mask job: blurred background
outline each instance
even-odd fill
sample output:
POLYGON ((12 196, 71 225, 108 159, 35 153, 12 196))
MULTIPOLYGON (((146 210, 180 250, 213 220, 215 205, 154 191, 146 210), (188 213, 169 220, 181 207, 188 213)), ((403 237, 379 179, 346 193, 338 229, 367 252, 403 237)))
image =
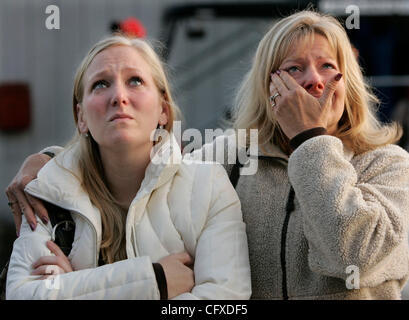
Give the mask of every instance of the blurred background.
MULTIPOLYGON (((168 65, 174 96, 184 115, 183 128, 211 129, 223 127, 224 120, 229 118, 229 113, 238 84, 249 67, 258 42, 276 19, 311 5, 321 11, 331 13, 344 21, 352 14, 346 10, 350 4, 359 8, 359 28, 347 31, 356 50, 365 75, 382 102, 378 114, 383 121, 397 120, 403 125, 405 133, 400 142, 401 147, 409 149, 408 129, 409 125, 409 0, 378 1, 374 0, 274 1, 222 0, 218 1, 168 0, 1 0, 0 5, 0 267, 7 261, 16 235, 12 215, 7 206, 7 198, 3 192, 27 156, 51 145, 65 145, 74 133, 71 98, 74 73, 81 60, 93 44, 119 28, 125 29, 150 39, 160 40, 162 44, 161 54, 168 65), (47 29, 46 20, 56 11, 45 11, 50 4, 59 8, 59 29, 47 29)), ((409 299, 409 285, 403 292, 403 299, 409 299)))

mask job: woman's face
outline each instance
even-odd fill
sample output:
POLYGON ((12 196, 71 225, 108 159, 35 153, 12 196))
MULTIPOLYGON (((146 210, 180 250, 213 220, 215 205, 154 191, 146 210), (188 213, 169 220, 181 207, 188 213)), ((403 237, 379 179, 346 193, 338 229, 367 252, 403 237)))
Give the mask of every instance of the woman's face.
MULTIPOLYGON (((326 38, 316 33, 313 41, 303 41, 301 44, 297 43, 290 48, 290 53, 281 64, 279 69, 287 71, 296 81, 303 88, 314 97, 319 98, 323 94, 325 86, 330 79, 334 78, 336 74, 340 73, 335 51, 331 47, 326 38)), ((338 84, 332 100, 331 112, 327 130, 330 134, 334 134, 337 129, 339 120, 342 116, 344 110, 345 94, 345 85, 342 77, 338 84)))
POLYGON ((168 118, 168 109, 153 79, 150 67, 135 48, 127 46, 114 46, 106 49, 95 56, 84 75, 83 81, 84 93, 82 101, 77 107, 78 113, 78 126, 81 133, 90 132, 100 148, 112 148, 126 144, 130 144, 134 147, 153 143, 150 140, 150 134, 159 125, 166 125, 168 118))

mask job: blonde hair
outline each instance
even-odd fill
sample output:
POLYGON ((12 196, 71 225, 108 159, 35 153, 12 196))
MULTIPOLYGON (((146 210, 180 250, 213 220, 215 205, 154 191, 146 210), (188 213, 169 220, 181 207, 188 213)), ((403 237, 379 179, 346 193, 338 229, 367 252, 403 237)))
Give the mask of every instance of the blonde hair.
POLYGON ((376 107, 380 102, 365 82, 361 69, 355 57, 348 37, 343 27, 334 17, 307 10, 296 13, 281 20, 269 30, 260 42, 253 60, 252 66, 242 82, 237 93, 233 115, 233 128, 259 129, 259 144, 272 143, 278 145, 287 155, 291 152, 288 139, 282 131, 272 112, 268 99, 269 91, 270 73, 276 71, 288 54, 293 45, 312 38, 316 34, 324 36, 336 53, 339 67, 345 82, 345 110, 338 124, 338 129, 334 135, 342 140, 345 145, 358 154, 399 140, 402 134, 401 128, 395 123, 384 125, 376 118, 376 107))
MULTIPOLYGON (((107 263, 123 260, 127 258, 125 242, 125 231, 126 213, 120 208, 119 204, 109 189, 105 176, 98 145, 91 135, 87 138, 81 136, 78 128, 76 135, 72 141, 79 141, 80 145, 80 151, 78 157, 78 161, 83 187, 89 195, 91 202, 100 210, 102 225, 102 232, 101 251, 103 260, 107 263)), ((162 97, 169 108, 169 114, 168 121, 164 128, 169 132, 172 130, 173 120, 177 119, 179 115, 179 110, 172 98, 169 85, 163 64, 151 45, 145 40, 134 38, 130 38, 120 35, 116 35, 104 39, 96 43, 83 60, 78 68, 75 76, 73 94, 73 111, 75 123, 78 124, 77 109, 77 104, 82 102, 84 91, 83 78, 89 66, 97 54, 110 47, 115 46, 128 46, 134 48, 140 54, 150 67, 154 81, 162 97)))

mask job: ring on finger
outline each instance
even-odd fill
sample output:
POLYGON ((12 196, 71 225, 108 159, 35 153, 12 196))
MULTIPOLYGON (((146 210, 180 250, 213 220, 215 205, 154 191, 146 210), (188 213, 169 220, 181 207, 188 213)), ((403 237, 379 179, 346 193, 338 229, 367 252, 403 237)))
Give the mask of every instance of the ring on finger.
POLYGON ((14 215, 18 214, 15 209, 15 208, 11 206, 10 209, 13 215, 14 215))
POLYGON ((17 203, 17 201, 11 202, 10 200, 8 203, 9 208, 10 206, 10 209, 13 205, 17 203))
POLYGON ((280 96, 280 93, 276 92, 275 94, 269 97, 270 102, 271 106, 271 107, 275 107, 276 105, 275 99, 279 96, 280 96))

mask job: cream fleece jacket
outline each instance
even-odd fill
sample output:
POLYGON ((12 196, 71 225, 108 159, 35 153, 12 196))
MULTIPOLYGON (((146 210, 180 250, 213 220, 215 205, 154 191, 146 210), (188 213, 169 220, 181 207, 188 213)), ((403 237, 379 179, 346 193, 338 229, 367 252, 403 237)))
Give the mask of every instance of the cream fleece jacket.
MULTIPOLYGON (((252 299, 400 299, 400 292, 408 278, 409 270, 408 238, 409 208, 409 153, 395 145, 388 145, 360 155, 355 155, 343 146, 341 140, 333 136, 323 135, 306 140, 288 157, 275 146, 265 146, 258 150, 267 150, 270 155, 266 156, 259 151, 257 174, 240 176, 236 189, 242 204, 243 218, 247 226, 252 282, 252 299), (291 186, 295 193, 293 210, 287 211, 291 186), (359 281, 353 282, 353 276, 359 281)), ((233 165, 227 163, 228 154, 234 144, 227 144, 229 138, 219 136, 216 140, 223 139, 226 151, 223 159, 218 159, 230 175, 233 165)), ((203 157, 211 148, 216 155, 215 142, 204 146, 200 152, 203 157)), ((194 156, 199 157, 199 151, 194 156)))

